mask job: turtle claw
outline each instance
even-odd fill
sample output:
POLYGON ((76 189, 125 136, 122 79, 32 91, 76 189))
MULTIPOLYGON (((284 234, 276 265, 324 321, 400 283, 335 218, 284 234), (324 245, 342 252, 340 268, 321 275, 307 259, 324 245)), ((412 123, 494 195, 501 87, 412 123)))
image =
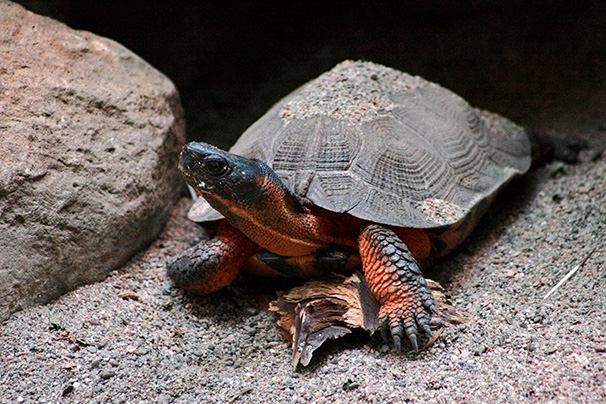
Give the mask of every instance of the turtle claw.
MULTIPOLYGON (((410 334, 409 337, 409 339, 413 348, 413 349, 416 353, 418 350, 418 345, 417 338, 415 334, 410 334)), ((399 352, 399 349, 398 350, 399 352)))
POLYGON ((396 352, 401 352, 401 339, 399 335, 393 335, 393 340, 394 348, 396 352))
MULTIPOLYGON (((403 334, 403 330, 398 323, 394 324, 390 324, 389 320, 387 315, 382 315, 380 321, 380 326, 381 338, 386 344, 390 344, 390 334, 392 343, 393 341, 394 350, 397 352, 401 352, 401 341, 403 334)), ((410 341, 412 342, 414 348, 416 341, 416 336, 414 342, 410 341)))
POLYGON ((425 334, 430 339, 432 339, 433 338, 435 334, 430 328, 428 324, 426 324, 423 326, 423 330, 425 334))
POLYGON ((433 308, 426 308, 419 312, 412 311, 406 308, 407 304, 396 305, 402 309, 396 311, 395 315, 388 312, 393 309, 393 305, 388 304, 381 308, 382 313, 380 317, 380 329, 382 340, 389 344, 389 337, 390 333, 395 352, 401 352, 402 348, 402 337, 407 336, 414 352, 419 352, 419 340, 432 340, 436 334, 430 329, 429 322, 431 318, 429 312, 434 312, 433 308))

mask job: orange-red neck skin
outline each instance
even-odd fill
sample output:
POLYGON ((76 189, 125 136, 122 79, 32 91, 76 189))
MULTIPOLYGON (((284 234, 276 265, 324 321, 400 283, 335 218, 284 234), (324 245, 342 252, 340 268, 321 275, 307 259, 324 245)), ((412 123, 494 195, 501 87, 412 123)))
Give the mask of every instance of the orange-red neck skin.
MULTIPOLYGON (((287 256, 295 256, 308 255, 332 245, 341 245, 357 250, 359 235, 368 222, 347 214, 332 212, 302 201, 284 189, 271 183, 263 184, 268 190, 264 194, 268 199, 261 204, 257 203, 246 206, 237 206, 233 201, 214 196, 205 196, 210 204, 222 213, 231 223, 261 247, 276 254, 287 256)), ((395 227, 394 230, 419 261, 424 260, 430 253, 430 241, 424 230, 395 227)))

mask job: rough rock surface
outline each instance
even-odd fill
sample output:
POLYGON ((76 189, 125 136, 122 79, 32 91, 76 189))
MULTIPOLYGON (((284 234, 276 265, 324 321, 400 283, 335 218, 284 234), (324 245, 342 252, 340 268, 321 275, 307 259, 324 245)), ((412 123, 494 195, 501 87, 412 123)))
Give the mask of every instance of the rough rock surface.
POLYGON ((178 152, 185 139, 183 115, 177 91, 171 81, 133 53, 113 41, 85 32, 73 30, 54 20, 36 15, 11 2, 0 0, 0 157, 0 297, 0 320, 23 307, 46 302, 80 285, 101 279, 154 239, 165 224, 181 186, 181 179, 176 167, 178 152))

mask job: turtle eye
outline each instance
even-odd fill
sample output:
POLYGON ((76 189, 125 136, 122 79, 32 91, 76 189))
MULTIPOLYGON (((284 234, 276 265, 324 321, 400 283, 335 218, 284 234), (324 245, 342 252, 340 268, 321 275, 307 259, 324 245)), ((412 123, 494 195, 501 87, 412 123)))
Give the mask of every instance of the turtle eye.
POLYGON ((210 174, 217 177, 221 176, 228 171, 229 167, 227 160, 221 156, 217 155, 210 155, 204 159, 203 164, 205 170, 210 174))

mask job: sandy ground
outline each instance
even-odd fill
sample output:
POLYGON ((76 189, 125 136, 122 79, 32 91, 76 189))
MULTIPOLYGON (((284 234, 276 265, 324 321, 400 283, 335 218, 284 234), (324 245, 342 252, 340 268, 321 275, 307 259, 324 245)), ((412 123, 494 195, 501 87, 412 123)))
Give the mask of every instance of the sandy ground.
POLYGON ((358 334, 331 343, 318 354, 308 368, 293 370, 290 365, 290 349, 265 308, 270 288, 266 281, 242 277, 231 287, 211 296, 194 299, 166 289, 164 274, 165 258, 185 248, 202 230, 184 218, 189 201, 183 199, 160 238, 151 247, 105 281, 78 289, 53 303, 17 313, 0 326, 0 403, 82 402, 165 403, 286 403, 397 403, 414 402, 447 403, 591 403, 606 402, 606 249, 604 239, 606 220, 606 159, 586 153, 582 164, 571 166, 557 162, 538 169, 511 185, 460 250, 426 273, 445 285, 455 305, 470 319, 466 324, 446 330, 440 340, 428 350, 418 354, 391 352, 378 336, 358 334), (543 300, 545 294, 569 269, 584 262, 578 273, 549 299, 543 300))
MULTIPOLYGON (((189 246, 203 231, 184 217, 189 203, 183 199, 158 241, 102 282, 78 289, 51 304, 18 312, 0 326, 0 403, 396 403, 606 403, 606 189, 606 157, 587 152, 582 163, 574 166, 556 162, 537 169, 508 187, 461 249, 425 273, 444 284, 456 307, 470 319, 465 325, 447 329, 437 343, 421 354, 393 353, 379 338, 361 333, 327 344, 307 368, 292 370, 290 348, 265 309, 274 285, 266 280, 242 277, 225 291, 201 298, 186 297, 165 287, 164 260, 189 246), (571 268, 583 263, 577 274, 546 301, 543 297, 571 268)), ((509 58, 490 58, 485 48, 505 20, 497 13, 485 23, 497 29, 470 30, 488 35, 485 46, 467 60, 462 52, 477 48, 451 46, 467 39, 471 24, 485 24, 473 15, 443 32, 437 29, 438 38, 454 38, 441 50, 408 40, 406 29, 400 42, 389 35, 376 36, 373 49, 387 49, 398 59, 411 52, 407 67, 465 95, 473 104, 499 112, 519 123, 583 135, 596 148, 606 145, 603 19, 596 13, 558 20, 556 41, 539 52, 524 50, 527 34, 503 42, 523 46, 519 55, 504 46, 502 53, 509 58)), ((191 108, 189 126, 215 143, 231 142, 229 124, 248 125, 241 110, 228 112, 191 108)), ((281 77, 269 79, 256 93, 272 102, 295 86, 290 80, 280 89, 281 77)), ((315 77, 306 53, 284 68, 286 77, 315 77)), ((345 46, 337 41, 330 58, 351 57, 345 46)), ((204 101, 210 97, 208 91, 196 91, 204 101)), ((242 108, 251 108, 259 103, 255 98, 242 108)), ((391 65, 389 57, 376 61, 391 65)))
MULTIPOLYGON (((113 273, 103 282, 81 288, 53 303, 14 314, 0 326, 0 403, 309 403, 606 403, 606 156, 594 159, 587 152, 581 165, 571 166, 556 162, 536 170, 508 187, 461 249, 425 273, 445 285, 455 305, 470 319, 466 324, 446 330, 439 341, 421 354, 393 353, 378 337, 358 334, 333 342, 320 351, 308 368, 293 370, 290 365, 290 349, 265 308, 271 287, 266 280, 242 277, 225 291, 193 300, 165 287, 164 260, 187 247, 202 231, 184 218, 188 202, 183 200, 159 239, 122 269, 113 273), (584 263, 576 275, 549 299, 543 300, 545 293, 574 266, 584 263)), ((388 56, 374 61, 397 67, 391 60, 405 59, 410 66, 404 70, 422 74, 462 94, 475 105, 499 112, 522 124, 550 128, 585 136, 597 147, 606 145, 604 19, 598 12, 575 13, 552 22, 550 13, 540 28, 557 41, 537 49, 523 47, 542 37, 523 30, 517 36, 500 38, 507 46, 494 48, 505 56, 490 58, 493 42, 510 22, 497 11, 484 19, 472 14, 461 23, 436 28, 438 41, 416 41, 428 35, 428 30, 392 32, 389 26, 373 26, 366 34, 379 30, 370 49, 384 49, 388 56), (471 46, 457 46, 483 33, 471 46), (512 52, 520 44, 522 53, 512 52)), ((216 140, 227 133, 238 134, 225 127, 245 115, 241 109, 222 114, 201 109, 190 101, 190 115, 204 122, 187 121, 190 128, 216 140)), ((342 43, 326 47, 330 67, 343 58, 359 54, 346 47, 358 33, 356 25, 342 43)), ((287 77, 310 79, 313 59, 307 52, 284 69, 287 77)), ((279 77, 268 80, 258 93, 272 101, 294 88, 292 81, 278 90, 279 77)), ((210 92, 194 90, 205 103, 210 92)), ((242 93, 234 92, 233 98, 238 106, 242 93)), ((245 91, 248 87, 237 83, 233 88, 245 91)), ((261 105, 255 97, 249 104, 261 105)), ((242 128, 251 122, 238 122, 242 128)))

